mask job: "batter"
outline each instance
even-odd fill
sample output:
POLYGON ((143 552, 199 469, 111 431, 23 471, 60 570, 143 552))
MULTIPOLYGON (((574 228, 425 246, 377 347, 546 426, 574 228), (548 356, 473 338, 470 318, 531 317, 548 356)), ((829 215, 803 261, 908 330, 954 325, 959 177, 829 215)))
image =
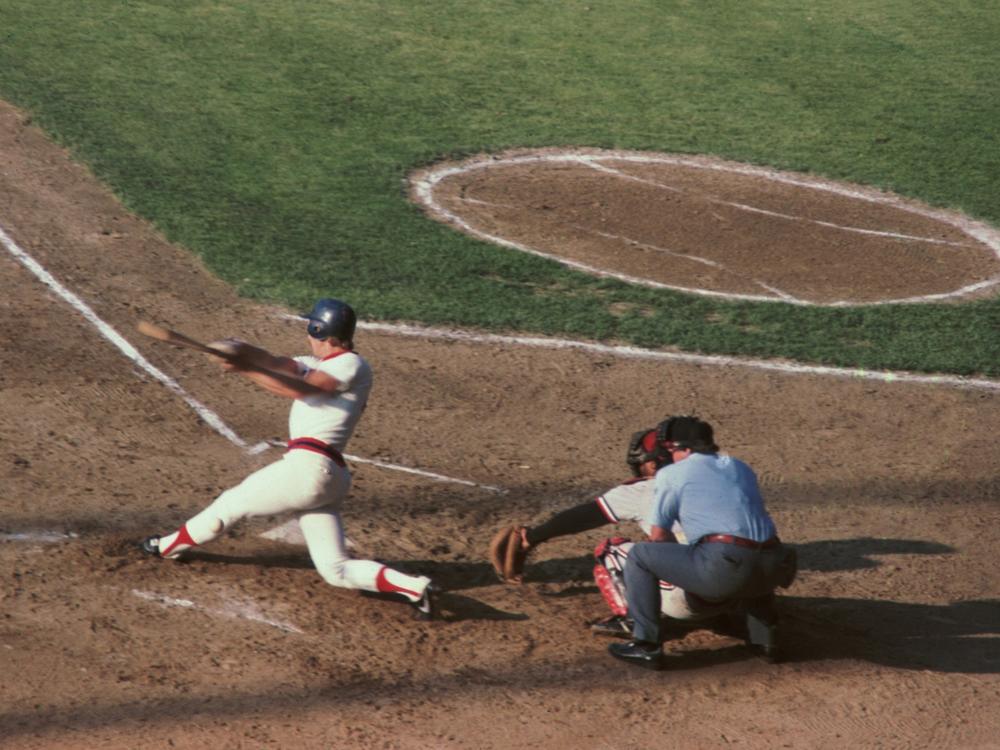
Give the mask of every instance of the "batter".
POLYGON ((351 485, 351 476, 342 454, 367 404, 373 381, 372 369, 366 360, 354 351, 355 311, 341 300, 323 298, 305 315, 311 355, 292 357, 279 356, 232 338, 212 345, 235 359, 221 360, 223 370, 239 373, 270 393, 293 399, 289 417, 288 449, 281 459, 255 472, 238 485, 222 493, 214 502, 169 535, 148 537, 140 544, 144 552, 158 557, 176 559, 186 551, 212 541, 244 518, 291 512, 296 514, 314 566, 326 582, 337 587, 399 595, 413 606, 419 619, 434 619, 437 589, 428 577, 408 575, 371 560, 351 559, 347 552, 340 511, 351 485))

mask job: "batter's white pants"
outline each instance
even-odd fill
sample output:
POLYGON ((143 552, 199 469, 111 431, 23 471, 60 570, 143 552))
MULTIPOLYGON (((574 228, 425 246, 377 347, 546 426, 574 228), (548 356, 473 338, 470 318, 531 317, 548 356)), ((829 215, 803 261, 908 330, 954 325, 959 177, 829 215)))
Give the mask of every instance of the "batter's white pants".
POLYGON ((403 574, 374 561, 351 559, 347 550, 339 511, 351 485, 351 472, 324 455, 301 449, 287 451, 282 458, 250 475, 238 485, 224 492, 205 509, 193 517, 179 531, 160 539, 160 553, 169 550, 172 557, 190 547, 182 535, 186 532, 193 544, 202 545, 215 539, 244 518, 292 512, 296 514, 312 560, 319 574, 331 585, 353 589, 399 593, 412 600, 419 599, 431 579, 403 574))

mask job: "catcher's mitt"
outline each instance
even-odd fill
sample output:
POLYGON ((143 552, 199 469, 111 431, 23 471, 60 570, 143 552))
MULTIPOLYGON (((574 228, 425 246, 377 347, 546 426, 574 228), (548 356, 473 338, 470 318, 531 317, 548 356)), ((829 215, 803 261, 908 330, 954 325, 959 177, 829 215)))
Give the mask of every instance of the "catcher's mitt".
POLYGON ((492 538, 489 549, 490 560, 496 573, 501 580, 507 583, 519 584, 523 582, 523 573, 527 552, 522 546, 522 526, 511 526, 500 529, 492 538))

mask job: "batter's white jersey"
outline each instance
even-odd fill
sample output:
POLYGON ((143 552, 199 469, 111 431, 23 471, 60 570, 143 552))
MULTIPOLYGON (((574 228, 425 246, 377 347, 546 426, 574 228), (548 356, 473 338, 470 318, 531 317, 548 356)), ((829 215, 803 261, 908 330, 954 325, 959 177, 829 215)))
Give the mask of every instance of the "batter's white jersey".
MULTIPOLYGON (((632 521, 638 524, 648 537, 651 528, 648 518, 653 501, 655 484, 651 478, 638 477, 630 480, 607 491, 595 500, 609 522, 618 524, 622 521, 632 521)), ((679 523, 674 523, 672 530, 679 542, 687 542, 679 523)))
POLYGON ((289 450, 279 459, 253 473, 238 485, 224 492, 207 508, 188 521, 179 531, 160 539, 161 549, 178 554, 194 545, 207 543, 246 517, 274 515, 285 512, 295 513, 317 571, 331 585, 368 591, 400 594, 413 602, 419 601, 430 583, 430 578, 405 574, 373 560, 354 559, 348 554, 340 516, 340 509, 351 485, 351 474, 342 459, 322 449, 326 446, 343 451, 367 403, 373 380, 370 364, 354 352, 345 351, 323 359, 312 356, 295 357, 302 375, 317 369, 336 379, 340 385, 338 392, 294 399, 289 416, 289 450), (293 445, 296 439, 306 444, 293 445))
POLYGON ((333 396, 324 394, 295 399, 289 414, 289 439, 315 438, 343 452, 366 406, 373 381, 372 369, 364 358, 352 351, 345 351, 323 359, 307 355, 294 358, 300 367, 300 372, 304 375, 312 370, 318 370, 336 379, 341 384, 338 393, 333 396))

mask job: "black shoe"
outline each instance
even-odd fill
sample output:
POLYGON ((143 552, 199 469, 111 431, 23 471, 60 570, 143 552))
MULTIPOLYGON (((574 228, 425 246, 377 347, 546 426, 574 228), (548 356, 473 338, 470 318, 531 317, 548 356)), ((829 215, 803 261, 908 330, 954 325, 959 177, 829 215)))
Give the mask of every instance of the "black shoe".
POLYGON ((433 583, 429 583, 425 589, 421 598, 410 603, 414 610, 414 618, 423 621, 431 621, 438 618, 437 598, 441 590, 433 583))
POLYGON ((747 644, 748 650, 754 655, 760 657, 770 664, 776 664, 782 661, 783 657, 782 653, 776 644, 763 645, 757 644, 747 644))
POLYGON ((150 556, 160 557, 159 546, 160 536, 148 536, 139 543, 139 548, 143 554, 150 556))
POLYGON ((776 664, 782 661, 783 655, 777 644, 774 643, 757 647, 759 654, 767 662, 771 664, 776 664))
POLYGON ((755 643, 749 640, 747 642, 747 647, 753 654, 761 657, 770 664, 776 664, 782 660, 782 654, 779 644, 777 629, 776 625, 772 625, 767 628, 766 635, 761 643, 755 643))
POLYGON ((608 650, 613 657, 647 669, 660 670, 663 666, 663 653, 661 647, 657 644, 633 640, 627 643, 613 643, 609 645, 608 650))
POLYGON ((633 622, 624 615, 612 615, 610 617, 590 623, 590 630, 596 635, 632 639, 632 634, 633 622))

